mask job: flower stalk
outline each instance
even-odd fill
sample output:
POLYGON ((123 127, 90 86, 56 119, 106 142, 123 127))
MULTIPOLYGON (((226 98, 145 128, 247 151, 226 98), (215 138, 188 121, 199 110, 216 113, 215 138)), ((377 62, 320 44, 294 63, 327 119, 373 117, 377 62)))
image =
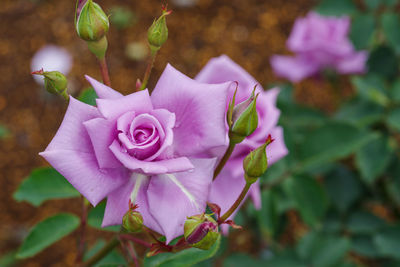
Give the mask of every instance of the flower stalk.
POLYGON ((108 68, 107 64, 106 59, 104 56, 102 59, 98 59, 98 62, 100 70, 102 77, 103 83, 108 86, 111 87, 111 80, 110 80, 108 68))
POLYGON ((143 80, 139 89, 139 91, 142 90, 146 89, 148 81, 149 81, 150 76, 152 69, 154 65, 155 60, 157 53, 157 51, 151 51, 151 53, 146 69, 143 80))
POLYGON ((216 168, 214 172, 213 179, 214 180, 215 180, 229 159, 233 152, 236 144, 230 141, 229 145, 223 157, 216 168))
POLYGON ((246 184, 241 193, 237 199, 228 211, 221 216, 218 220, 218 223, 221 224, 225 222, 233 213, 240 205, 243 200, 250 189, 251 183, 246 183, 246 184))

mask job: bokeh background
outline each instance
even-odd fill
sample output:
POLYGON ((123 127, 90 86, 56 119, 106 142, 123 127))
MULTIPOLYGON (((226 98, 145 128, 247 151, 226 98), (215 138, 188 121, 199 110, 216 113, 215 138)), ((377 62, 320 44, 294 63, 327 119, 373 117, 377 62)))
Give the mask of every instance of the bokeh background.
MULTIPOLYGON (((63 211, 80 214, 81 202, 79 198, 44 202, 39 208, 24 202, 16 202, 12 197, 22 180, 29 175, 32 169, 48 164, 37 154, 46 147, 61 123, 66 106, 62 98, 50 95, 36 83, 30 74, 30 63, 35 52, 45 45, 54 44, 66 48, 73 57, 73 66, 68 76, 70 93, 76 96, 89 85, 82 76, 86 74, 101 80, 95 59, 88 51, 85 43, 77 37, 74 27, 74 12, 75 4, 73 0, 1 0, 0 7, 0 130, 2 137, 0 141, 0 255, 4 256, 0 262, 6 266, 74 266, 77 231, 34 257, 20 262, 14 262, 11 257, 33 225, 48 216, 63 211)), ((275 84, 281 85, 286 94, 293 94, 296 103, 326 116, 333 116, 341 104, 354 96, 356 91, 349 77, 337 77, 336 85, 320 79, 308 79, 291 86, 286 81, 275 76, 269 63, 269 58, 274 54, 289 54, 285 44, 296 18, 305 15, 318 5, 320 1, 302 0, 279 1, 271 0, 221 0, 171 1, 168 6, 174 11, 168 18, 169 38, 158 54, 149 85, 153 87, 166 64, 170 63, 188 76, 194 77, 210 58, 226 54, 248 71, 266 89, 275 84)), ((262 260, 273 258, 274 251, 297 246, 298 242, 307 242, 300 247, 310 247, 312 242, 304 237, 312 230, 323 228, 324 222, 331 214, 334 218, 330 221, 336 223, 336 211, 333 204, 327 205, 317 224, 308 225, 297 209, 290 206, 281 209, 273 231, 268 231, 269 222, 258 217, 271 216, 272 209, 263 209, 260 216, 249 203, 239 215, 239 222, 245 226, 245 230, 232 232, 223 242, 223 247, 216 257, 201 265, 208 266, 308 266, 400 266, 398 262, 386 259, 387 254, 372 256, 378 249, 365 241, 358 250, 348 245, 344 251, 334 251, 335 243, 317 254, 340 254, 331 262, 309 260, 304 251, 298 262, 292 260, 291 251, 278 263, 267 263, 262 260), (264 223, 267 230, 259 230, 260 224, 264 223)), ((159 15, 162 2, 155 0, 138 1, 130 0, 97 0, 106 12, 111 15, 111 27, 108 35, 109 45, 107 56, 113 88, 125 94, 132 92, 137 78, 142 78, 146 65, 146 33, 154 18, 159 15)), ((391 206, 384 202, 363 203, 359 205, 382 221, 392 223, 397 221, 398 206, 391 206)), ((340 3, 352 3, 352 8, 360 11, 354 12, 369 12, 369 1, 325 1, 325 7, 340 10, 340 3)), ((92 245, 97 238, 107 239, 113 234, 89 228, 88 241, 92 245)), ((339 187, 324 191, 331 204, 346 188, 346 184, 339 184, 339 187)), ((332 166, 320 165, 323 170, 310 172, 319 183, 328 186, 323 181, 332 166)), ((345 156, 339 162, 353 170, 352 156, 345 156)), ((339 228, 334 234, 351 238, 347 228, 339 228)), ((398 3, 390 4, 391 12, 398 12, 398 3)), ((400 244, 400 238, 389 242, 393 247, 400 244)), ((375 199, 375 195, 368 193, 363 199, 375 199)), ((348 215, 339 216, 345 222, 348 215)), ((313 198, 311 204, 322 200, 313 198)), ((371 190, 371 183, 366 190, 371 190)), ((385 8, 378 9, 377 14, 385 8)))

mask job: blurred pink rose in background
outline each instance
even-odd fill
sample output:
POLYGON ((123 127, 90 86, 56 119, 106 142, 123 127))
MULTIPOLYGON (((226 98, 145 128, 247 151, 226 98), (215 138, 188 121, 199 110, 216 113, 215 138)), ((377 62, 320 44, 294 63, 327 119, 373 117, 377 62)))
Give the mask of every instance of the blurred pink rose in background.
POLYGON ((306 17, 297 19, 290 35, 287 41, 287 48, 295 54, 295 56, 287 56, 275 55, 271 57, 271 64, 274 71, 278 76, 286 78, 293 82, 297 82, 303 79, 317 74, 326 69, 332 69, 338 73, 343 74, 351 74, 362 73, 366 71, 366 63, 368 56, 367 51, 355 51, 354 47, 348 36, 350 25, 350 18, 346 16, 340 17, 325 17, 311 11, 306 17))

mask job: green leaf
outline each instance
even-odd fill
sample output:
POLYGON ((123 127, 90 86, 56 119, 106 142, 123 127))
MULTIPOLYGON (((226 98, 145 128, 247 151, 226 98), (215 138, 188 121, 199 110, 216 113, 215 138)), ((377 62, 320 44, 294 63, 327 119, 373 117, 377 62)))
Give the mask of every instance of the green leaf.
POLYGON ((327 209, 328 205, 327 197, 325 192, 323 188, 316 180, 312 178, 307 176, 299 175, 286 180, 284 184, 284 188, 288 196, 293 199, 296 207, 300 214, 302 218, 307 224, 312 225, 316 225, 324 215, 327 209))
POLYGON ((21 259, 31 257, 35 255, 54 243, 66 236, 75 230, 79 225, 80 221, 78 217, 74 215, 65 213, 61 213, 43 220, 33 227, 20 248, 16 256, 21 259))
POLYGON ((28 177, 22 182, 13 196, 15 200, 20 201, 26 201, 30 203, 35 206, 41 205, 44 201, 52 199, 59 199, 76 197, 80 196, 79 192, 60 174, 54 169, 49 167, 44 167, 33 170, 29 177, 28 177))
POLYGON ((102 221, 103 220, 106 203, 107 202, 103 201, 89 211, 88 218, 88 224, 92 227, 97 229, 106 231, 119 232, 120 228, 121 227, 117 225, 105 227, 101 227, 102 221))
POLYGON ((389 139, 385 136, 381 136, 373 140, 368 143, 364 146, 356 153, 355 162, 361 174, 363 179, 367 184, 371 184, 376 181, 377 178, 384 173, 388 166, 390 162, 393 155, 393 148, 389 144, 389 139))
POLYGON ((208 250, 203 250, 195 248, 186 249, 177 253, 165 253, 159 254, 155 256, 150 257, 146 257, 144 261, 144 267, 185 267, 192 266, 195 264, 208 259, 214 256, 218 250, 221 242, 221 238, 220 236, 213 246, 208 250))
POLYGON ((379 254, 373 240, 372 236, 366 235, 357 235, 353 237, 352 238, 352 251, 362 256, 363 256, 370 258, 374 258, 379 256, 379 254))
POLYGON ((279 225, 279 216, 277 208, 277 201, 278 197, 277 197, 275 192, 272 188, 271 190, 263 191, 261 196, 262 202, 261 210, 257 214, 258 224, 260 228, 262 233, 267 237, 272 237, 275 233, 279 225))
POLYGON ((299 146, 301 162, 301 169, 306 169, 346 157, 355 152, 361 147, 374 138, 374 134, 372 134, 347 123, 337 122, 329 122, 313 131, 309 134, 299 146))
POLYGON ((384 114, 384 108, 380 105, 374 103, 363 99, 360 96, 349 101, 342 105, 336 114, 335 118, 342 121, 347 122, 359 127, 364 127, 375 123, 383 118, 384 114))
POLYGON ((389 104, 390 100, 387 95, 385 83, 384 78, 376 74, 370 74, 365 76, 359 77, 353 77, 352 82, 361 97, 366 100, 378 105, 385 106, 389 104))
POLYGON ((387 174, 387 176, 384 180, 386 192, 392 201, 396 203, 396 205, 400 206, 400 159, 397 157, 395 157, 392 162, 388 169, 387 174))
MULTIPOLYGON (((123 256, 114 249, 103 258, 96 264, 94 265, 95 267, 116 266, 127 266, 127 264, 123 256)), ((84 256, 84 261, 88 260, 89 258, 93 256, 105 246, 106 242, 103 240, 99 240, 90 249, 84 256)))
POLYGON ((387 124, 394 129, 398 131, 400 131, 400 108, 394 108, 388 115, 387 119, 387 124))
POLYGON ((396 79, 392 86, 390 90, 390 94, 391 100, 397 102, 397 103, 400 102, 400 79, 396 79))
POLYGON ((321 14, 323 15, 334 16, 338 16, 347 14, 351 14, 357 11, 357 9, 355 5, 352 0, 322 0, 318 6, 316 7, 316 11, 321 14))
POLYGON ((78 101, 79 100, 87 104, 94 106, 96 106, 96 100, 98 97, 95 91, 92 87, 90 87, 83 90, 78 97, 78 101))
POLYGON ((350 243, 347 238, 329 235, 322 233, 311 232, 301 239, 297 246, 297 252, 300 258, 306 261, 311 263, 311 266, 324 267, 333 266, 343 260, 350 248, 350 243))
POLYGON ((362 185, 358 180, 355 174, 346 168, 346 167, 340 166, 331 172, 325 177, 324 181, 325 187, 333 205, 335 206, 337 210, 343 213, 344 212, 348 211, 352 204, 361 196, 362 192, 362 185))
POLYGON ((369 58, 367 62, 368 68, 370 73, 374 73, 382 76, 388 79, 392 79, 395 78, 398 72, 398 61, 395 52, 391 47, 382 45, 375 48, 370 54, 369 58))
POLYGON ((241 267, 245 266, 252 267, 262 267, 266 266, 265 263, 264 263, 259 260, 253 258, 248 255, 244 254, 233 254, 225 259, 224 258, 223 267, 241 267))
POLYGON ((382 4, 382 0, 364 0, 364 1, 368 8, 373 10, 378 8, 382 4))
POLYGON ((381 18, 381 24, 387 41, 389 45, 391 45, 395 50, 397 54, 400 54, 400 33, 398 29, 400 28, 400 16, 394 13, 384 13, 381 18))
POLYGON ((290 128, 297 127, 303 127, 318 126, 323 124, 326 120, 326 116, 320 112, 316 110, 293 103, 280 103, 279 107, 282 113, 280 119, 280 123, 285 126, 292 127, 290 128))
POLYGON ((371 44, 372 42, 375 29, 375 19, 373 15, 371 14, 360 14, 356 16, 353 19, 351 26, 350 34, 349 36, 353 43, 356 49, 359 50, 368 48, 371 44))
POLYGON ((384 221, 376 216, 370 213, 362 211, 357 211, 351 215, 348 221, 347 226, 347 230, 352 233, 355 234, 371 234, 377 231, 386 225, 384 221))
POLYGON ((400 259, 399 246, 400 248, 400 226, 396 225, 398 226, 394 226, 388 227, 382 230, 374 236, 374 243, 377 248, 378 252, 382 254, 384 256, 391 257, 396 259, 400 259))

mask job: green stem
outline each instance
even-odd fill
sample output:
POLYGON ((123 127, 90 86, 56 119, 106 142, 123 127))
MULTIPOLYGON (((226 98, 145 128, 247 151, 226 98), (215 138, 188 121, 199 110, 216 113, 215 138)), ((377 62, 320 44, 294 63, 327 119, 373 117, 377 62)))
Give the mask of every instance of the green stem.
POLYGON ((59 94, 65 99, 68 104, 69 101, 69 96, 67 92, 67 90, 65 90, 59 94))
POLYGON ((103 248, 88 260, 82 264, 82 267, 88 267, 92 266, 102 259, 103 258, 115 248, 120 242, 118 238, 116 237, 115 237, 109 241, 103 248))
POLYGON ((158 52, 152 51, 151 52, 151 53, 146 70, 144 76, 141 86, 139 90, 144 90, 146 87, 152 70, 155 60, 157 53, 158 52))
POLYGON ((218 221, 219 223, 220 224, 226 221, 239 206, 245 197, 249 190, 251 185, 251 183, 246 183, 246 184, 241 193, 237 199, 228 211, 220 217, 218 221))
POLYGON ((78 264, 83 261, 82 260, 85 250, 86 244, 85 240, 86 234, 87 218, 88 210, 88 206, 86 202, 84 197, 83 196, 81 197, 82 201, 82 211, 81 218, 80 235, 79 240, 78 251, 76 259, 76 263, 78 263, 78 264))
POLYGON ((236 144, 230 142, 228 148, 225 153, 223 157, 216 168, 214 172, 213 180, 215 180, 219 174, 222 170, 226 163, 229 159, 231 155, 232 154, 236 144))
POLYGON ((98 60, 101 73, 103 81, 104 84, 110 87, 111 87, 111 83, 109 75, 108 66, 107 68, 106 58, 104 57, 100 59, 98 59, 98 60))

